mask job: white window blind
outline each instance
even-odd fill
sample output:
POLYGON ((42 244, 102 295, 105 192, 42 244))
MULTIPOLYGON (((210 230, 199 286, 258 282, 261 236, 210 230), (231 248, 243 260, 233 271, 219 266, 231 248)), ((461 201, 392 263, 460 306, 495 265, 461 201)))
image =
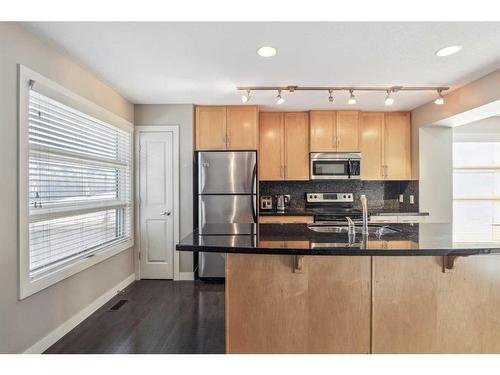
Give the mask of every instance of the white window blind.
POLYGON ((460 242, 488 242, 500 240, 500 142, 453 142, 453 212, 454 240, 460 242))
POLYGON ((29 272, 30 278, 65 265, 130 240, 131 232, 131 133, 106 123, 67 106, 36 91, 36 87, 29 92, 29 114, 28 118, 29 150, 29 272))

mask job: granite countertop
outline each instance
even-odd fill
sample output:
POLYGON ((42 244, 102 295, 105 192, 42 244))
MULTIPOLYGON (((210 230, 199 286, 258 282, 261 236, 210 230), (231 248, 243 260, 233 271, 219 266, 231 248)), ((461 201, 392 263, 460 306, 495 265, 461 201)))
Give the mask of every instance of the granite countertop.
MULTIPOLYGON (((326 213, 328 210, 324 208, 290 208, 282 212, 278 211, 260 211, 258 216, 312 216, 318 214, 326 213)), ((369 208, 368 211, 369 216, 427 216, 430 214, 428 212, 406 211, 397 210, 393 209, 377 208, 369 208)))
POLYGON ((307 255, 330 255, 403 256, 441 256, 445 255, 466 256, 471 255, 500 253, 500 242, 479 242, 472 240, 477 238, 474 234, 470 235, 470 241, 454 242, 453 226, 449 224, 392 224, 388 226, 396 232, 381 235, 371 234, 365 240, 359 233, 354 239, 349 240, 347 233, 320 233, 310 230, 306 224, 259 224, 251 227, 254 234, 224 235, 224 228, 218 225, 218 231, 213 231, 211 235, 201 235, 196 231, 184 238, 176 247, 177 251, 232 253, 307 255))

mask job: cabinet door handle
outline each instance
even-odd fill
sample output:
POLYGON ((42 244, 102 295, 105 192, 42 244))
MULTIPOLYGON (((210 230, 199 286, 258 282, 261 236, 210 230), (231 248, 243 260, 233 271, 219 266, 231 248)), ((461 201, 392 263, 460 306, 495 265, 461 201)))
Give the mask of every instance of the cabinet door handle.
POLYGON ((334 136, 332 138, 332 147, 333 147, 335 148, 337 144, 337 138, 338 137, 334 136))
POLYGON ((340 143, 340 137, 337 137, 337 143, 336 144, 338 150, 340 143))
POLYGON ((226 139, 227 139, 226 143, 226 147, 229 148, 230 144, 230 136, 228 135, 226 135, 226 139))
POLYGON ((288 176, 287 166, 284 166, 284 177, 287 178, 288 176))

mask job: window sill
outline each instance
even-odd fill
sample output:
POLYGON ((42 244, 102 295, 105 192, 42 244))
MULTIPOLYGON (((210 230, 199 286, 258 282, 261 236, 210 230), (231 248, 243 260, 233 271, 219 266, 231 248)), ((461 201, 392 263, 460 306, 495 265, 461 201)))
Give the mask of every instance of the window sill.
POLYGON ((21 300, 74 275, 103 261, 112 257, 134 246, 134 241, 132 239, 126 242, 121 243, 108 249, 103 250, 90 257, 80 259, 62 268, 59 268, 49 273, 46 273, 35 278, 30 278, 27 274, 25 275, 21 274, 19 293, 19 300, 21 300))

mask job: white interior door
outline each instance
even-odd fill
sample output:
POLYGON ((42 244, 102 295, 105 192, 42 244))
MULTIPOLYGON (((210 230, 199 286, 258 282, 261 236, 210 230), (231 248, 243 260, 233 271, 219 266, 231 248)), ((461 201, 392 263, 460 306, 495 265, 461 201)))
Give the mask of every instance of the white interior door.
POLYGON ((139 132, 139 160, 140 230, 140 270, 141 278, 156 279, 172 279, 174 275, 174 251, 175 247, 174 224, 174 172, 175 148, 174 131, 139 132))

